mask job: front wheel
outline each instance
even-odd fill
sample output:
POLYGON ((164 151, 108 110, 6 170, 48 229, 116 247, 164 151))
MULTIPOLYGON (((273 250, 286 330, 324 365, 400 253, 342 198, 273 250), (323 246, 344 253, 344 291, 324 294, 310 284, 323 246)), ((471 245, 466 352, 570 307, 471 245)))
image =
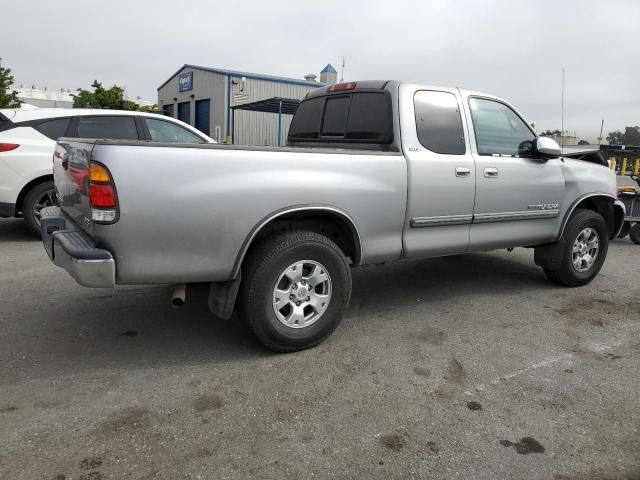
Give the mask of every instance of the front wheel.
POLYGON ((570 219, 563 234, 563 238, 565 242, 565 247, 559 269, 544 269, 545 274, 553 281, 562 285, 572 287, 586 285, 594 279, 602 267, 606 257, 609 242, 607 225, 601 214, 591 210, 577 209, 570 219))
POLYGON ((45 181, 32 188, 25 198, 22 208, 23 217, 29 230, 37 236, 41 236, 40 227, 40 211, 44 208, 50 206, 57 205, 55 194, 54 181, 45 181))
POLYGON ((315 346, 329 336, 340 322, 349 302, 351 291, 351 274, 346 258, 338 246, 325 236, 309 231, 296 231, 278 234, 267 239, 252 249, 243 267, 241 286, 238 299, 238 309, 241 317, 246 320, 256 336, 267 348, 280 352, 292 352, 315 346))

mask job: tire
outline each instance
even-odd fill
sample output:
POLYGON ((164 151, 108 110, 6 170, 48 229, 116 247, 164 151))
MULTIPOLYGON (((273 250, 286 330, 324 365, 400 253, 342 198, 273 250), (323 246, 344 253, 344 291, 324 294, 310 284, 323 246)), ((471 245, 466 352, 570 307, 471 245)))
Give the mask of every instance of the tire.
POLYGON ((23 203, 22 208, 23 217, 26 223, 27 228, 33 233, 39 237, 41 236, 40 227, 39 210, 47 206, 56 205, 54 185, 54 181, 46 181, 37 185, 29 191, 23 203))
MULTIPOLYGON (((589 284, 597 275, 605 262, 609 241, 609 234, 607 225, 601 214, 591 210, 576 209, 569 221, 562 236, 566 243, 560 268, 556 270, 543 269, 545 273, 553 282, 570 287, 575 287, 589 284), (580 267, 574 265, 574 247, 583 248, 582 252, 591 254, 593 253, 589 246, 594 244, 587 243, 586 239, 592 239, 591 234, 585 236, 585 232, 590 232, 597 235, 597 254, 591 264, 586 260, 580 262, 580 267)), ((577 259, 588 258, 579 251, 575 253, 577 259)))
POLYGON ((630 240, 635 244, 640 245, 640 223, 637 223, 630 229, 629 234, 630 240))
POLYGON ((631 228, 631 223, 629 222, 624 222, 619 234, 617 238, 621 239, 626 237, 629 233, 631 228))
POLYGON ((345 256, 337 245, 325 236, 309 231, 296 231, 280 233, 266 239, 251 250, 243 265, 242 278, 238 299, 238 310, 240 317, 246 320, 258 340, 269 349, 278 352, 292 352, 312 347, 320 343, 330 335, 339 324, 348 305, 351 293, 351 272, 345 256))

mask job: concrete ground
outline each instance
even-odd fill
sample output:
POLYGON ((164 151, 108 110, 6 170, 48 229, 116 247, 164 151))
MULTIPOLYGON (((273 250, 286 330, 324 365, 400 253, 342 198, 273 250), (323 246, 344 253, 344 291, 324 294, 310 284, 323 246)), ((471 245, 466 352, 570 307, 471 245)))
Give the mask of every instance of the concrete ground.
POLYGON ((348 314, 333 336, 319 347, 300 353, 279 356, 263 349, 240 322, 216 320, 207 312, 202 291, 190 292, 187 305, 179 311, 167 307, 170 288, 162 286, 95 290, 83 288, 50 263, 42 247, 17 220, 1 220, 0 225, 0 479, 248 479, 366 478, 618 480, 640 480, 640 263, 640 248, 625 239, 612 243, 602 274, 589 286, 574 290, 551 285, 533 262, 532 251, 522 249, 401 263, 354 270, 354 293, 348 314))

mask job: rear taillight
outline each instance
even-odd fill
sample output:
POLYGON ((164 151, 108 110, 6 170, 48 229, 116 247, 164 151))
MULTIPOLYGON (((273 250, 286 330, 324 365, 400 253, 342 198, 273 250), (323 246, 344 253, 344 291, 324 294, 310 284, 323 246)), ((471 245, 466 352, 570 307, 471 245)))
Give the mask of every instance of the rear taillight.
POLYGON ((0 152, 4 152, 11 151, 19 147, 20 146, 19 144, 7 143, 0 143, 0 152))
POLYGON ((113 208, 116 206, 115 193, 113 187, 110 185, 106 185, 90 183, 89 188, 89 192, 90 202, 92 207, 107 208, 113 208))
POLYGON ((114 184, 107 168, 100 164, 92 161, 89 166, 89 172, 88 176, 89 184, 89 199, 93 221, 104 223, 111 223, 117 220, 118 213, 117 204, 117 198, 114 184))

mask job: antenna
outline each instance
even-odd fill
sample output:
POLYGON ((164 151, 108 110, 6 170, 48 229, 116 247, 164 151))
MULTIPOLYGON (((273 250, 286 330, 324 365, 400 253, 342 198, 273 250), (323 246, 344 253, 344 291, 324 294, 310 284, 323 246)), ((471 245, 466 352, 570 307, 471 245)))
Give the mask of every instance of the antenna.
POLYGON ((564 112, 565 108, 564 106, 565 84, 565 72, 563 66, 562 70, 561 93, 561 129, 560 138, 561 154, 563 157, 564 137, 564 112))
POLYGON ((344 80, 344 74, 345 64, 345 60, 344 55, 342 61, 341 77, 340 82, 342 83, 344 80))

